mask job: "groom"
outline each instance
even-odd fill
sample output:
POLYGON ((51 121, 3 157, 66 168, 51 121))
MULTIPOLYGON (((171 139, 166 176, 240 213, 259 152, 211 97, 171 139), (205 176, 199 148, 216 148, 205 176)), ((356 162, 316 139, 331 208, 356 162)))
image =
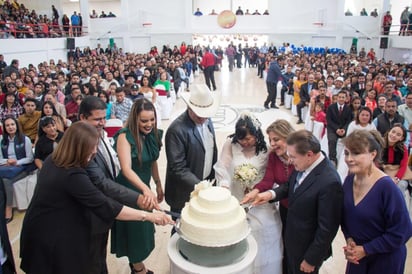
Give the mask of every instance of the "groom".
POLYGON ((340 178, 335 168, 320 150, 320 144, 310 131, 300 130, 289 135, 287 139, 287 153, 295 168, 295 172, 289 177, 289 182, 275 189, 260 193, 252 205, 261 205, 271 200, 278 201, 288 197, 289 206, 285 232, 285 245, 289 274, 306 273, 317 273, 324 260, 331 256, 332 251, 331 244, 339 228, 341 212, 343 201, 343 193, 340 178))
POLYGON ((187 110, 172 122, 166 133, 165 144, 167 160, 167 164, 165 188, 165 197, 173 212, 180 213, 186 203, 190 198, 190 194, 193 190, 195 185, 203 180, 210 180, 214 179, 214 173, 213 166, 217 160, 217 149, 213 124, 211 119, 215 114, 219 106, 220 94, 209 91, 208 87, 204 85, 193 85, 191 92, 182 94, 183 99, 187 105, 187 110))

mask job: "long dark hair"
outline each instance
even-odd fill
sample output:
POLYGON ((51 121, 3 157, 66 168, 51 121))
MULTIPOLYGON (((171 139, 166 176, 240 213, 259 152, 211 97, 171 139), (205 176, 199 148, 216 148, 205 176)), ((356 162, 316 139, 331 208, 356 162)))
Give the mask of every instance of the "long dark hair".
POLYGON ((235 144, 246 137, 249 134, 253 135, 256 139, 256 148, 255 152, 257 156, 261 152, 267 152, 267 146, 260 126, 260 122, 251 114, 242 114, 238 120, 235 126, 235 133, 228 136, 232 139, 232 143, 235 144))
POLYGON ((49 105, 52 109, 53 113, 52 112, 52 116, 56 116, 62 123, 64 126, 64 120, 62 116, 58 113, 53 103, 49 101, 44 101, 41 109, 41 117, 43 117, 47 116, 44 112, 44 107, 45 105, 49 105))
POLYGON ((138 159, 140 164, 142 163, 141 154, 142 156, 143 144, 142 135, 139 130, 139 124, 140 114, 143 110, 150 111, 154 111, 155 125, 153 129, 154 134, 158 143, 159 148, 162 146, 157 127, 157 114, 154 105, 147 98, 141 98, 136 100, 133 104, 127 121, 126 126, 130 131, 136 143, 137 150, 138 154, 138 159))
POLYGON ((394 148, 403 152, 405 148, 405 141, 407 137, 407 131, 404 126, 400 123, 394 123, 392 127, 385 133, 384 138, 385 144, 385 148, 388 148, 389 146, 388 137, 389 133, 393 128, 398 127, 402 130, 403 134, 403 140, 399 141, 396 144, 395 142, 394 148))
POLYGON ((56 123, 52 116, 43 116, 39 121, 38 132, 38 136, 41 137, 46 135, 46 134, 43 129, 45 127, 49 125, 49 124, 53 124, 56 125, 56 123))
POLYGON ((21 129, 21 127, 17 119, 13 117, 9 116, 11 117, 7 117, 2 121, 3 129, 3 138, 1 142, 2 146, 8 146, 9 144, 9 138, 10 136, 6 129, 5 122, 10 119, 13 120, 16 125, 16 129, 15 140, 17 140, 19 144, 20 143, 24 143, 25 139, 25 135, 23 133, 21 129))
POLYGON ((19 104, 19 102, 17 96, 12 92, 7 92, 4 97, 2 104, 2 108, 6 109, 7 107, 7 102, 6 98, 9 96, 13 96, 15 100, 13 104, 13 106, 15 106, 19 104))

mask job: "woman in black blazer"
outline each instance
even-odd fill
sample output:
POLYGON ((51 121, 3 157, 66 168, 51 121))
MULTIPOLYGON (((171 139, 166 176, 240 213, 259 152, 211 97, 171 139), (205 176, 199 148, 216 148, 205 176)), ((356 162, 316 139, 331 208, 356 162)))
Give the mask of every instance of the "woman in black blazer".
POLYGON ((95 213, 105 224, 108 230, 115 219, 126 220, 148 221, 158 224, 164 225, 173 223, 171 219, 163 213, 158 212, 153 213, 132 209, 106 197, 90 180, 84 168, 96 152, 99 135, 96 128, 80 121, 70 127, 51 156, 46 159, 40 172, 35 192, 24 219, 21 235, 20 255, 22 259, 21 267, 26 273, 35 274, 50 274, 54 273, 65 274, 87 274, 87 267, 90 244, 91 229, 90 224, 90 215, 95 213))

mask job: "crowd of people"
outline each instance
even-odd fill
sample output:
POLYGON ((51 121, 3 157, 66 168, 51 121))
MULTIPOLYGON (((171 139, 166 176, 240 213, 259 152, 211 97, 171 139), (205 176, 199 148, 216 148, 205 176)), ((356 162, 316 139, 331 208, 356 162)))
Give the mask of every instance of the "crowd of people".
MULTIPOLYGON (((240 6, 239 6, 237 10, 235 12, 236 15, 269 15, 269 11, 267 9, 262 13, 259 12, 256 8, 254 12, 250 12, 249 9, 246 9, 245 13, 240 6)), ((203 12, 198 8, 197 8, 193 15, 196 16, 202 16, 203 14, 203 12)), ((213 8, 209 14, 210 15, 218 15, 218 12, 214 11, 216 10, 214 9, 213 8)))
MULTIPOLYGON (((360 16, 368 16, 368 13, 365 8, 364 9, 363 7, 359 13, 360 16)), ((378 12, 376 8, 370 12, 370 16, 374 17, 378 17, 378 12)), ((346 13, 345 11, 345 16, 353 16, 353 13, 349 10, 351 9, 347 9, 346 13)))
MULTIPOLYGON (((24 4, 20 4, 16 1, 4 1, 4 3, 0 4, 0 38, 46 38, 69 37, 76 37, 80 36, 84 33, 83 26, 83 19, 81 14, 74 11, 70 18, 66 13, 61 17, 56 7, 52 4, 50 15, 44 14, 38 14, 34 9, 30 11, 24 4)), ((117 16, 110 11, 107 15, 103 10, 99 16, 94 9, 90 15, 90 18, 98 18, 115 17, 117 16)))
MULTIPOLYGON (((368 54, 333 54, 326 48, 325 53, 279 52, 265 44, 253 47, 259 59, 256 73, 266 82, 268 95, 263 106, 267 108, 294 107, 300 123, 318 119, 326 129, 327 153, 321 152, 321 139, 309 130, 295 130, 291 123, 284 120, 276 120, 266 130, 270 143, 266 143, 260 121, 250 112, 242 113, 223 148, 218 148, 212 119, 220 104, 219 90, 214 80, 214 73, 218 65, 218 49, 188 45, 182 41, 180 46, 165 45, 160 52, 155 46, 146 54, 124 53, 119 50, 104 51, 101 47, 81 51, 66 62, 51 60, 21 68, 17 59, 8 64, 0 54, 0 71, 2 75, 0 116, 3 126, 0 172, 10 177, 2 176, 5 199, 3 214, 8 223, 13 220, 10 189, 20 174, 39 170, 36 192, 24 219, 21 240, 22 269, 29 273, 103 273, 106 269, 106 250, 108 234, 111 228, 111 253, 128 257, 131 273, 153 273, 143 264, 154 248, 154 223, 162 225, 173 224, 172 220, 160 211, 159 203, 165 199, 173 212, 180 213, 197 182, 216 179, 218 185, 229 188, 239 202, 254 205, 249 212, 252 232, 257 241, 259 250, 255 264, 255 273, 317 273, 323 261, 331 255, 331 244, 341 224, 347 243, 344 249, 348 273, 365 273, 365 269, 394 269, 394 273, 403 273, 406 256, 405 244, 412 234, 412 228, 406 200, 410 196, 408 182, 409 136, 406 132, 412 122, 412 69, 411 65, 386 62, 368 54), (167 165, 164 191, 157 162, 162 146, 162 131, 159 118, 165 119, 160 101, 171 98, 173 93, 187 104, 187 109, 169 125, 165 133, 164 143, 167 165), (124 127, 115 134, 113 149, 104 130, 106 118, 120 119, 124 127), (246 183, 239 179, 238 168, 245 164, 258 171, 256 177, 246 183), (190 78, 202 70, 205 76, 206 85, 192 85, 189 90, 190 78), (347 168, 344 185, 336 167, 344 163, 347 168), (281 101, 277 100, 279 79, 281 84, 281 101), (346 146, 343 152, 337 150, 340 141, 346 146), (150 187, 151 179, 156 184, 155 192, 150 187), (265 202, 272 200, 280 201, 280 205, 265 202), (46 213, 53 207, 53 216, 46 213), (388 176, 390 167, 396 171, 388 176)), ((245 66, 250 55, 241 50, 237 65, 245 66)), ((13 257, 8 256, 3 268, 14 268, 13 257)), ((223 51, 222 58, 232 52, 230 43, 223 51)), ((2 248, 8 252, 8 245, 3 243, 2 248)), ((1 242, 8 239, 1 234, 1 242)))
POLYGON ((46 14, 38 14, 34 9, 30 11, 24 4, 20 4, 16 1, 4 1, 4 3, 0 5, 0 38, 51 38, 75 36, 81 36, 83 32, 83 23, 81 14, 74 11, 70 18, 65 13, 61 18, 58 10, 53 4, 51 7, 51 16, 46 14))
POLYGON ((116 17, 116 15, 110 11, 107 15, 105 12, 106 11, 101 11, 101 14, 100 15, 96 12, 97 11, 93 9, 91 15, 90 13, 90 18, 92 19, 99 18, 116 17))
MULTIPOLYGON (((400 16, 400 22, 399 20, 400 25, 400 29, 398 35, 401 36, 408 36, 412 35, 412 13, 410 12, 409 11, 409 7, 405 7, 400 16)), ((385 35, 389 35, 390 33, 390 29, 392 25, 392 16, 389 11, 387 11, 383 18, 382 26, 383 28, 383 34, 385 35)))

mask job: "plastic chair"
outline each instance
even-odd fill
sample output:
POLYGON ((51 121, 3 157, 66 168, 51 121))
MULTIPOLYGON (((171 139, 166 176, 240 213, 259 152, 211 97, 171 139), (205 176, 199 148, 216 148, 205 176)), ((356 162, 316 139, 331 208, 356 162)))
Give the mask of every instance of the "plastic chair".
POLYGON ((123 127, 123 122, 119 119, 110 119, 106 121, 105 130, 107 132, 107 136, 110 138, 112 138, 117 132, 118 131, 123 127))
POLYGON ((167 96, 167 93, 163 85, 156 85, 154 88, 158 94, 157 101, 159 108, 159 112, 161 119, 170 119, 171 114, 173 106, 173 103, 171 98, 167 96))

